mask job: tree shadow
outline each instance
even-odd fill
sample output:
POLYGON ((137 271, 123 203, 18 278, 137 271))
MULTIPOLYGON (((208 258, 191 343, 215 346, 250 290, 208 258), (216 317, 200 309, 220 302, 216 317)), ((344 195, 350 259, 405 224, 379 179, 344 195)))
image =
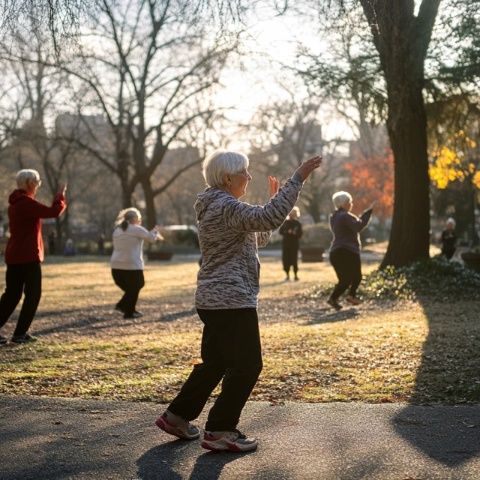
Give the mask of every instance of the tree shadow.
POLYGON ((480 326, 474 308, 480 309, 478 302, 436 302, 421 297, 420 301, 428 322, 428 334, 424 342, 420 366, 417 372, 413 394, 409 400, 410 404, 397 414, 392 421, 395 429, 404 439, 433 459, 451 467, 461 465, 480 453, 480 371, 480 326), (466 402, 478 404, 475 406, 459 405, 466 402))

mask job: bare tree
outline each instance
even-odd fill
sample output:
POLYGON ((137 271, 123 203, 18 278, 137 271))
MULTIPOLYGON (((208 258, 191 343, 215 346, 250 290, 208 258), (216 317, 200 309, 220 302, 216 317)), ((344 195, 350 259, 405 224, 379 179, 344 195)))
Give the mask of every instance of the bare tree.
POLYGON ((208 32, 207 25, 198 18, 191 19, 190 2, 180 0, 173 2, 155 1, 145 2, 133 0, 123 7, 112 1, 104 0, 100 7, 102 15, 93 22, 93 30, 84 40, 83 53, 68 62, 64 61, 61 67, 85 87, 83 108, 102 112, 107 127, 100 133, 90 129, 91 141, 82 145, 106 167, 119 178, 122 187, 123 205, 130 205, 135 188, 140 185, 143 191, 148 225, 153 226, 156 221, 155 198, 168 188, 178 176, 201 162, 201 157, 180 167, 159 185, 155 177, 168 151, 185 143, 200 149, 199 140, 205 137, 201 134, 215 117, 216 113, 212 95, 214 88, 219 85, 221 71, 229 55, 236 48, 237 38, 217 37, 208 32), (105 146, 105 131, 110 139, 110 146, 105 146), (101 50, 93 39, 103 45, 101 50))

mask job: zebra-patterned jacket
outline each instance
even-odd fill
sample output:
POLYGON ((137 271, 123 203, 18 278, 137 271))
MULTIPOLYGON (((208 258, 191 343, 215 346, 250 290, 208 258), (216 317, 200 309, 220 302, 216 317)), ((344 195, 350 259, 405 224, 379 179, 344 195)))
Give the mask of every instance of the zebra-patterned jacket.
POLYGON ((258 255, 258 247, 266 246, 272 231, 281 225, 294 206, 303 184, 300 176, 296 174, 282 186, 277 194, 265 206, 253 206, 237 199, 226 191, 216 188, 207 188, 203 193, 199 194, 194 206, 196 211, 202 262, 198 275, 195 302, 197 308, 214 310, 221 309, 257 308, 258 301, 260 265, 258 255))

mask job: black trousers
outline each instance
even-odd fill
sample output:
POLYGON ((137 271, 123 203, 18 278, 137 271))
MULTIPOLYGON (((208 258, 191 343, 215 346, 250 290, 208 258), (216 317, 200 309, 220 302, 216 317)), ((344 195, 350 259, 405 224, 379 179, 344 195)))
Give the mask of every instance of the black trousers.
POLYGON ((294 274, 296 275, 298 271, 298 252, 299 248, 298 245, 294 246, 286 246, 284 245, 282 249, 282 261, 284 270, 288 276, 291 267, 293 267, 294 274))
POLYGON ((134 313, 140 290, 145 286, 143 270, 130 270, 112 269, 112 276, 116 285, 122 290, 124 291, 124 294, 116 306, 121 309, 126 315, 131 315, 134 313))
POLYGON ((41 291, 42 279, 41 266, 39 262, 32 262, 23 264, 7 265, 6 274, 6 289, 0 299, 0 328, 4 326, 14 311, 21 299, 22 293, 26 294, 21 308, 16 327, 13 336, 19 336, 25 334, 29 330, 39 304, 41 297, 41 291))
POLYGON ((198 417, 212 392, 223 378, 221 392, 210 411, 205 429, 209 431, 233 431, 238 424, 241 412, 258 378, 263 366, 257 312, 255 308, 244 309, 206 310, 197 310, 204 325, 201 348, 201 355, 203 363, 195 365, 190 375, 177 396, 169 406, 171 412, 189 421, 198 417))
POLYGON ((330 261, 337 275, 338 281, 331 296, 332 299, 337 300, 348 288, 350 296, 355 296, 357 290, 362 278, 360 255, 345 249, 340 248, 330 253, 330 261))

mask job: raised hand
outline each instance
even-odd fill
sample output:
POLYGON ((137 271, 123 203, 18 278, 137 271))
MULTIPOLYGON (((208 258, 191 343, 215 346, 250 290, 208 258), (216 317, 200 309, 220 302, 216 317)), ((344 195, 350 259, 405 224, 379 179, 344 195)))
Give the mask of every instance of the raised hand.
POLYGON ((317 155, 303 162, 300 166, 296 171, 301 177, 304 182, 312 172, 321 165, 322 159, 322 155, 317 155))
POLYGON ((67 184, 59 184, 58 188, 58 192, 56 193, 63 194, 61 195, 65 196, 67 188, 67 184))
POLYGON ((276 196, 275 195, 277 194, 280 187, 280 183, 278 179, 277 178, 273 176, 269 176, 268 178, 270 197, 276 196))

